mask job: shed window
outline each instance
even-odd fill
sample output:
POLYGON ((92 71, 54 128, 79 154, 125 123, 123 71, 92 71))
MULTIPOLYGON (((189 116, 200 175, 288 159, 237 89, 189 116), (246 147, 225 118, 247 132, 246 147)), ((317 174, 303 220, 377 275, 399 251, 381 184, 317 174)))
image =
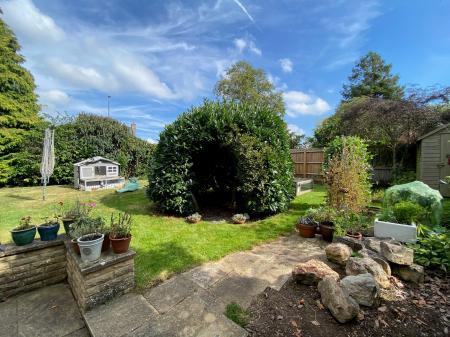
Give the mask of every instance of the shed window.
POLYGON ((90 178, 94 176, 94 168, 92 167, 81 167, 81 178, 90 178))
POLYGON ((116 166, 107 166, 107 175, 110 176, 114 176, 118 175, 118 167, 116 166))

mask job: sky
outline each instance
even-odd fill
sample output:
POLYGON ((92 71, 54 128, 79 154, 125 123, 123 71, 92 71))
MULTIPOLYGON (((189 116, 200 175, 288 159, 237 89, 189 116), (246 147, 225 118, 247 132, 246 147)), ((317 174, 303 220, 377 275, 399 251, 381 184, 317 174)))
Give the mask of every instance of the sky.
POLYGON ((283 93, 287 111, 285 119, 291 131, 310 135, 322 120, 333 113, 341 98, 340 92, 356 61, 369 51, 376 51, 393 66, 392 71, 400 76, 401 85, 425 87, 450 84, 450 0, 415 1, 349 0, 205 0, 201 1, 99 0, 0 0, 2 18, 15 32, 26 60, 25 65, 34 75, 42 111, 49 114, 86 112, 107 116, 108 95, 110 98, 110 115, 126 124, 137 123, 137 136, 155 143, 164 127, 174 121, 179 114, 202 102, 205 97, 214 99, 213 88, 229 66, 241 59, 264 71, 276 88, 283 93))

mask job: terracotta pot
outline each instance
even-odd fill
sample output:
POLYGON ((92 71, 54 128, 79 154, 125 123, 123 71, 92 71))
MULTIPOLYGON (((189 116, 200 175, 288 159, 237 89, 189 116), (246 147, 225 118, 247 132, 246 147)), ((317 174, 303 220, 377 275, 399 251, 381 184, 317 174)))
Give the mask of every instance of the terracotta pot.
POLYGON ((363 234, 359 232, 355 232, 347 231, 347 234, 346 235, 351 238, 359 240, 362 240, 363 234))
POLYGON ((101 250, 103 252, 108 251, 110 247, 111 243, 110 241, 109 234, 105 234, 104 239, 101 250))
POLYGON ((78 255, 80 255, 80 249, 77 242, 77 239, 72 239, 71 242, 72 250, 78 255))
POLYGON ((331 226, 323 224, 321 224, 319 225, 320 229, 320 233, 322 236, 323 240, 328 242, 332 242, 333 238, 334 228, 331 226))
POLYGON ((131 238, 131 236, 126 238, 117 238, 117 239, 110 236, 109 238, 110 238, 112 249, 115 254, 119 254, 127 252, 130 244, 131 238))
POLYGON ((299 232, 299 235, 305 238, 314 238, 316 233, 316 226, 311 225, 307 225, 300 223, 296 225, 299 232))

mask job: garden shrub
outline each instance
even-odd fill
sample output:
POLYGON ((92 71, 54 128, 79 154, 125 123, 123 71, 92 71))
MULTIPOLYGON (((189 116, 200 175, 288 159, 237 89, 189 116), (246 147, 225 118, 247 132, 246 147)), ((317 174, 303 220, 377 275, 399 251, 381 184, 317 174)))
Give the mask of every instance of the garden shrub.
POLYGON ((181 214, 185 214, 195 211, 205 203, 214 201, 224 207, 228 207, 250 213, 268 214, 285 210, 294 194, 293 183, 293 166, 289 148, 289 138, 285 122, 276 112, 267 107, 225 102, 214 102, 206 100, 201 106, 193 108, 179 116, 175 122, 165 128, 162 133, 150 166, 148 195, 163 211, 181 214))
MULTIPOLYGON (((102 156, 120 163, 120 174, 126 177, 135 176, 144 176, 148 174, 148 162, 154 150, 155 146, 130 134, 129 127, 111 118, 82 113, 75 118, 55 127, 55 167, 50 183, 68 184, 73 182, 73 164, 82 160, 95 156, 102 156)), ((15 160, 15 174, 9 183, 13 185, 34 185, 40 183, 40 167, 44 127, 32 130, 24 141, 21 150, 15 160)))
POLYGON ((421 219, 424 224, 431 224, 436 225, 440 224, 442 213, 442 197, 439 191, 433 189, 422 182, 418 181, 415 181, 410 183, 392 186, 386 190, 383 203, 384 208, 391 208, 396 204, 402 201, 410 201, 423 207, 425 213, 421 219))
POLYGON ((324 165, 325 177, 325 181, 328 186, 327 201, 328 205, 337 209, 343 209, 358 212, 362 211, 371 201, 370 165, 369 163, 371 156, 367 149, 367 145, 362 139, 352 136, 350 137, 336 137, 325 150, 325 160, 324 165))

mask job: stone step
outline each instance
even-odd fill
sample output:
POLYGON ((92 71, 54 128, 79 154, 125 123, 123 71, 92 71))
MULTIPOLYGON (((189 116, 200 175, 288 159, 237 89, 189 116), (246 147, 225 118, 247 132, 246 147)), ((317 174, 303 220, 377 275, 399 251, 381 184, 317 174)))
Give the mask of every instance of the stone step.
POLYGON ((115 299, 112 301, 97 307, 83 314, 86 325, 92 337, 119 337, 134 331, 158 315, 156 311, 145 299, 142 295, 134 293, 129 293, 115 299))

